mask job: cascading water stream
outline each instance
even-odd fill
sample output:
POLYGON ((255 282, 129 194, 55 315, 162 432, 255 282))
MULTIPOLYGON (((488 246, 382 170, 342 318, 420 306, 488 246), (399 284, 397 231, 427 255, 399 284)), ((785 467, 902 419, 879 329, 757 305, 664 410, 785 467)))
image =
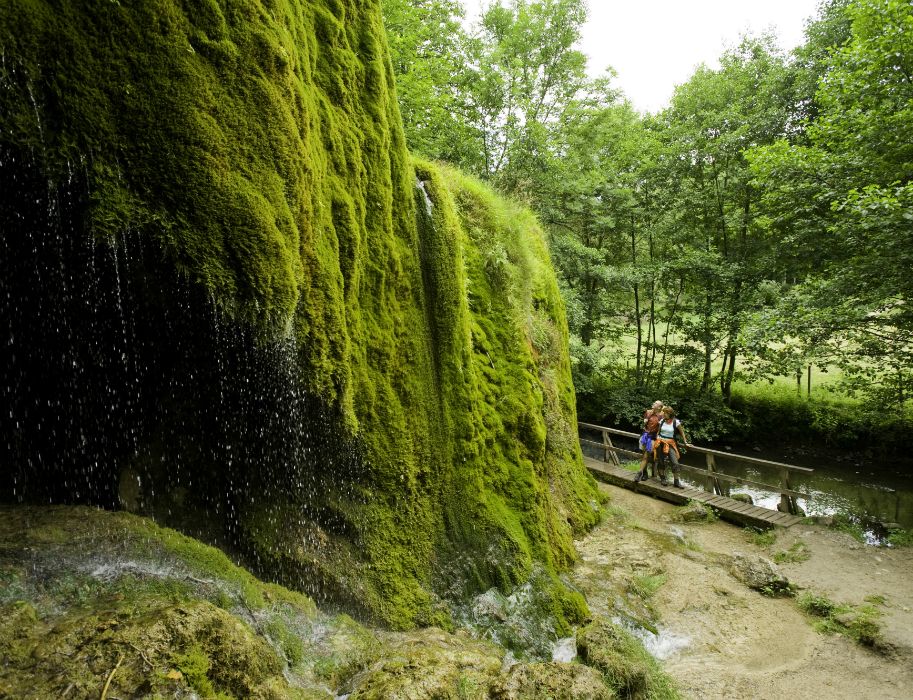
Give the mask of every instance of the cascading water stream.
MULTIPOLYGON (((0 361, 0 464, 0 499, 13 502, 80 503, 133 510, 232 548, 245 550, 245 517, 256 504, 283 502, 295 504, 300 532, 332 533, 351 526, 324 505, 328 494, 353 501, 362 498, 352 476, 360 472, 358 451, 335 412, 305 391, 294 340, 223 321, 224 313, 201 286, 177 274, 156 248, 153 232, 124 228, 114 240, 95 241, 88 229, 91 178, 85 168, 55 182, 42 174, 40 155, 6 148, 0 152, 0 228, 3 232, 0 266, 0 326, 7 331, 0 361)), ((317 582, 289 581, 318 596, 322 593, 317 582)), ((311 551, 322 546, 322 540, 300 544, 311 551)))

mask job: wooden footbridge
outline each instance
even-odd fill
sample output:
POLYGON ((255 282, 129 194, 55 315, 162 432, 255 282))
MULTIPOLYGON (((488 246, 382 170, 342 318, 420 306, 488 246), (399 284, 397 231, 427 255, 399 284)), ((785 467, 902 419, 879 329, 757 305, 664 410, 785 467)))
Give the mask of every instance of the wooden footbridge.
POLYGON ((620 466, 619 455, 640 460, 640 453, 614 446, 612 435, 636 441, 640 439, 638 434, 611 428, 579 422, 580 431, 601 433, 601 441, 580 438, 581 445, 596 448, 602 459, 585 456, 584 463, 597 479, 681 506, 691 500, 706 504, 718 512, 722 519, 738 524, 766 528, 775 527, 790 527, 802 521, 796 499, 807 495, 792 489, 790 473, 811 473, 812 469, 689 445, 688 452, 705 455, 706 469, 682 464, 683 472, 701 475, 708 485, 708 489, 686 487, 663 486, 657 478, 639 482, 634 481, 635 473, 620 466), (717 463, 718 456, 778 471, 780 477, 778 486, 729 475, 721 471, 717 463), (728 497, 732 483, 757 487, 781 494, 779 511, 761 507, 728 497))

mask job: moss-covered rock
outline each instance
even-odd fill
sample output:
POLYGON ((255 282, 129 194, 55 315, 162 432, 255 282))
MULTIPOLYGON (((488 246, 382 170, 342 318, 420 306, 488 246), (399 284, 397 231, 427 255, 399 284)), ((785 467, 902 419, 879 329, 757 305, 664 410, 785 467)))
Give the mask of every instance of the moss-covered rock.
POLYGON ((368 671, 359 679, 357 689, 350 695, 351 700, 423 700, 427 698, 442 700, 483 700, 488 697, 489 686, 498 678, 502 664, 503 650, 493 645, 472 640, 464 634, 452 635, 432 628, 410 634, 396 644, 388 655, 368 671))
POLYGON ((338 686, 370 664, 385 648, 373 633, 346 618, 321 615, 309 598, 272 584, 265 584, 233 564, 219 551, 137 517, 85 508, 0 508, 0 678, 0 695, 19 698, 96 697, 110 677, 109 697, 183 696, 192 692, 201 697, 240 698, 332 698, 329 688, 338 686))
POLYGON ((584 663, 602 672, 606 681, 619 697, 635 700, 673 700, 679 697, 671 680, 635 637, 608 619, 598 618, 577 633, 578 655, 584 663))
MULTIPOLYGON (((258 572, 393 626, 448 623, 445 601, 497 586, 506 590, 525 580, 538 560, 552 573, 574 561, 572 535, 596 523, 596 490, 580 456, 563 308, 543 235, 533 215, 447 167, 411 161, 405 149, 378 3, 358 0, 154 0, 143 2, 10 0, 0 10, 0 188, 37 205, 0 205, 0 222, 16 250, 0 266, 11 287, 2 308, 17 338, 0 385, 19 387, 0 427, 22 437, 0 448, 17 475, 0 480, 6 498, 127 505, 239 548, 258 572), (55 316, 53 325, 19 307, 61 307, 82 313, 79 322, 55 316), (32 356, 56 366, 52 396, 32 356), (105 266, 106 272, 60 273, 77 264, 105 266), (39 264, 48 271, 37 288, 28 270, 39 264), (105 304, 110 317, 99 319, 94 309, 105 304), (41 328, 62 326, 49 340, 41 328)), ((579 616, 576 602, 560 616, 579 616)))
POLYGON ((554 663, 535 663, 533 664, 518 664, 512 667, 506 676, 495 683, 491 689, 491 699, 496 700, 610 700, 616 696, 606 684, 601 673, 596 669, 578 664, 554 663))

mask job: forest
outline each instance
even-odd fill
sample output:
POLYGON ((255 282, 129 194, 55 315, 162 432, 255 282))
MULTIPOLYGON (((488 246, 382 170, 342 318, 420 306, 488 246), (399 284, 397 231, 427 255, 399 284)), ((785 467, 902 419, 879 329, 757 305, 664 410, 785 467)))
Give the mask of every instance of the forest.
MULTIPOLYGON (((718 66, 699 66, 658 114, 641 114, 614 85, 612 70, 594 79, 577 44, 588 12, 583 0, 514 0, 491 3, 476 21, 468 22, 459 0, 384 0, 383 8, 408 146, 427 158, 452 163, 534 209, 546 229, 569 317, 574 378, 581 418, 631 426, 654 397, 673 402, 689 420, 696 440, 769 441, 784 438, 850 448, 872 442, 898 450, 913 418, 913 275, 913 140, 913 10, 903 0, 824 0, 806 26, 804 44, 787 53, 772 34, 743 36, 720 55, 718 66)), ((493 249, 485 264, 495 269, 508 261, 506 251, 493 249)))

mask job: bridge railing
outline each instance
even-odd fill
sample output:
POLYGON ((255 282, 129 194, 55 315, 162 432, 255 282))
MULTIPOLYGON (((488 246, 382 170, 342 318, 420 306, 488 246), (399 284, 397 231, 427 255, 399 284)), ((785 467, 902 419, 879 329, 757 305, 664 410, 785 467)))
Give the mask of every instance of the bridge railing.
MULTIPOLYGON (((746 485, 780 493, 781 497, 780 510, 793 514, 800 513, 796 498, 806 498, 808 494, 797 491, 792 486, 790 475, 798 473, 813 473, 813 469, 737 454, 710 449, 689 444, 688 451, 705 456, 705 469, 681 463, 682 469, 704 476, 708 479, 715 493, 728 496, 729 489, 724 484, 746 485), (721 471, 717 462, 716 457, 723 458, 775 470, 779 473, 779 485, 768 484, 738 476, 729 475, 721 471)), ((577 425, 583 429, 600 432, 602 437, 601 441, 597 441, 580 438, 581 444, 589 445, 603 450, 603 461, 617 465, 621 464, 618 455, 624 455, 633 459, 640 459, 641 453, 617 447, 612 442, 611 436, 622 437, 638 441, 641 434, 602 426, 581 422, 577 425)))

